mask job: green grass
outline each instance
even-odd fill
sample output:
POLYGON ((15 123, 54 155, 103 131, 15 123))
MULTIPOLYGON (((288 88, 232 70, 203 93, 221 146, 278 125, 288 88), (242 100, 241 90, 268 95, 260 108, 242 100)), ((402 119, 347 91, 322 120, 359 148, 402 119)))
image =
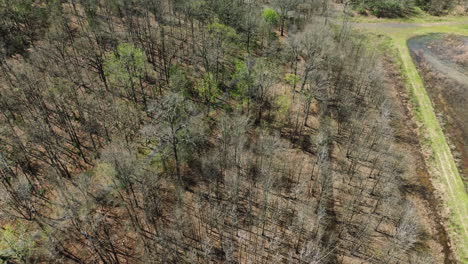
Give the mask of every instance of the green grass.
MULTIPOLYGON (((444 204, 450 211, 447 224, 450 237, 456 244, 455 250, 457 256, 462 263, 468 263, 468 196, 465 190, 463 182, 460 176, 455 162, 441 126, 437 118, 430 98, 425 88, 422 80, 413 61, 407 44, 407 40, 414 36, 423 35, 431 33, 447 33, 458 34, 468 36, 468 25, 443 25, 427 27, 411 28, 386 28, 383 23, 381 28, 367 29, 379 33, 383 33, 391 39, 392 45, 399 55, 399 61, 402 73, 413 104, 413 109, 418 122, 422 125, 419 130, 420 140, 426 150, 430 151, 431 155, 426 161, 430 168, 432 177, 439 192, 443 197, 444 204)), ((458 22, 466 21, 467 17, 458 22)))

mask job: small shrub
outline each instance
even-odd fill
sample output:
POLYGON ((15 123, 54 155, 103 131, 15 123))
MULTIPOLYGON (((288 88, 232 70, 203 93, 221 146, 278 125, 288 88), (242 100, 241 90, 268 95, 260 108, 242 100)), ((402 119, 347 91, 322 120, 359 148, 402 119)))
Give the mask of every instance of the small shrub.
POLYGON ((366 16, 368 15, 366 8, 364 6, 360 6, 356 8, 356 12, 361 15, 366 16))
POLYGON ((274 10, 270 8, 267 8, 263 11, 262 16, 266 22, 272 25, 276 25, 278 24, 280 19, 280 15, 274 10))
POLYGON ((454 0, 431 0, 428 5, 427 10, 430 13, 434 15, 445 15, 447 14, 454 9, 457 4, 458 3, 454 0))
POLYGON ((16 0, 10 1, 0 0, 0 18, 2 22, 0 24, 0 54, 8 56, 11 56, 15 54, 24 54, 32 43, 37 40, 42 36, 48 26, 48 21, 49 13, 47 9, 47 5, 36 5, 34 0, 16 0))

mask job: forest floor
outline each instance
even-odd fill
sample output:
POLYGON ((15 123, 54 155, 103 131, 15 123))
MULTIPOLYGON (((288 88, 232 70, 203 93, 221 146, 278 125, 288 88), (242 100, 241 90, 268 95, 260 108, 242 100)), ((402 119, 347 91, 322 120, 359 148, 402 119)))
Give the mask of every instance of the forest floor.
POLYGON ((468 259, 468 215, 468 196, 466 192, 449 145, 437 117, 431 100, 411 56, 407 41, 412 37, 434 33, 450 33, 468 36, 468 22, 466 18, 448 22, 436 22, 423 24, 399 23, 400 21, 393 23, 354 23, 355 27, 374 33, 390 37, 392 46, 398 54, 401 71, 406 81, 406 85, 412 101, 413 112, 419 127, 418 131, 423 150, 429 170, 432 175, 432 181, 444 204, 443 215, 447 217, 446 225, 458 258, 462 262, 468 259))

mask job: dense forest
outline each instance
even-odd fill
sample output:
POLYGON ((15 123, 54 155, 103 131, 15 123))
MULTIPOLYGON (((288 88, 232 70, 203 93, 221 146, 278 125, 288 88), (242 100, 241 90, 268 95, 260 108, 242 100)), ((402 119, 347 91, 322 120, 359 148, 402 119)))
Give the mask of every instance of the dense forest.
MULTIPOLYGON (((0 0, 0 262, 7 263, 383 263, 450 263, 450 253, 428 201, 432 199, 427 186, 417 184, 423 165, 412 147, 418 143, 408 126, 407 113, 395 98, 402 81, 383 65, 390 63, 345 21, 338 20, 333 1, 324 0, 0 0)), ((434 8, 433 1, 422 1, 428 9, 434 8)), ((364 5, 376 1, 357 1, 364 5)))
POLYGON ((417 13, 418 9, 424 10, 435 15, 442 15, 450 13, 457 6, 463 9, 462 12, 468 12, 468 0, 350 0, 349 3, 361 14, 366 15, 371 14, 380 17, 388 17, 392 18, 399 17, 409 17, 417 13))

